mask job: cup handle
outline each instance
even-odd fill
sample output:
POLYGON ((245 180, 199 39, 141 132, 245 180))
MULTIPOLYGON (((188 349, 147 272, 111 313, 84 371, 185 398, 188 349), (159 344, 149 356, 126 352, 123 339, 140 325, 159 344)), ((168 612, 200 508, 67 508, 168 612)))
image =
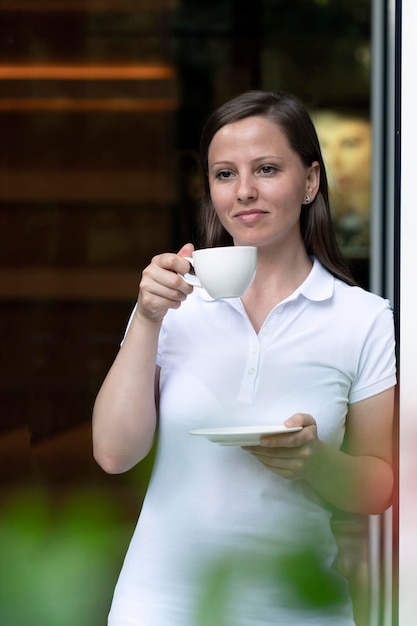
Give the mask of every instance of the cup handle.
MULTIPOLYGON (((196 275, 189 273, 184 274, 186 275, 182 275, 182 277, 189 285, 198 287, 202 287, 202 286, 199 280, 196 275)), ((192 267, 194 267, 193 259, 190 257, 182 257, 184 258, 189 262, 192 267)))

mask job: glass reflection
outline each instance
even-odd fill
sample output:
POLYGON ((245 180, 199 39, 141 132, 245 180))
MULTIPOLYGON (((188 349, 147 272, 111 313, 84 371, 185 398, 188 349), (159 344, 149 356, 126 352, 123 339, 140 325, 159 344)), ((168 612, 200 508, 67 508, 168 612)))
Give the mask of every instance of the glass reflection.
POLYGON ((354 111, 341 111, 328 109, 316 112, 314 118, 329 176, 329 185, 334 213, 334 222, 339 243, 345 255, 351 258, 365 258, 369 256, 369 236, 372 146, 371 141, 371 124, 365 113, 354 111))

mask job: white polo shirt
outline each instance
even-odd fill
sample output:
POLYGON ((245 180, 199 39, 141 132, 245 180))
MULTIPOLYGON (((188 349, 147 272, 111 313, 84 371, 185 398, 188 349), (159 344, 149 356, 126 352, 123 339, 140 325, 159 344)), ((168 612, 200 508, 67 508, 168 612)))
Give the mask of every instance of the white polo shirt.
POLYGON ((286 480, 271 472, 243 449, 220 446, 189 434, 191 429, 239 425, 280 424, 297 411, 311 414, 317 422, 319 437, 337 448, 342 444, 348 405, 379 393, 395 385, 395 369, 393 315, 387 300, 337 280, 316 260, 308 277, 300 287, 271 311, 258 334, 254 331, 240 299, 214 300, 197 287, 178 310, 168 312, 161 331, 158 358, 161 369, 160 425, 157 455, 149 489, 114 595, 109 626, 198 626, 199 599, 210 582, 210 573, 223 572, 225 606, 220 607, 224 622, 213 616, 215 626, 262 626, 280 624, 299 626, 354 626, 346 587, 331 567, 337 551, 329 525, 330 513, 318 495, 303 480, 286 480), (325 608, 307 602, 287 568, 292 553, 312 549, 327 574, 341 586, 342 600, 325 608))

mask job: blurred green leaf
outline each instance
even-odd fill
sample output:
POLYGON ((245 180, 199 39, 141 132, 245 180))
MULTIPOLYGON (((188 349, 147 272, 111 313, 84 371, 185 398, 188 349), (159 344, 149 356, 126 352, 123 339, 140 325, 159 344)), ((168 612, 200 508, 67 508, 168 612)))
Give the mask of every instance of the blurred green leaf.
POLYGON ((106 621, 114 586, 132 528, 115 513, 114 503, 97 493, 81 492, 69 497, 59 506, 39 491, 15 496, 2 508, 0 522, 0 580, 0 623, 10 626, 71 626, 78 624, 93 626, 102 626, 106 621))

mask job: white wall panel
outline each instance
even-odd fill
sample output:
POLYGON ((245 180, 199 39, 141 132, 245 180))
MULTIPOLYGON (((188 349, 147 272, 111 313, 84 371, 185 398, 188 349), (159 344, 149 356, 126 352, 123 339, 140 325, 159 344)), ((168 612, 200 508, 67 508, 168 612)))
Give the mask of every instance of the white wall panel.
POLYGON ((416 70, 417 48, 417 4, 415 0, 402 0, 401 122, 401 193, 400 212, 401 218, 400 267, 400 461, 399 524, 399 626, 414 626, 417 622, 417 308, 416 303, 417 271, 417 75, 416 70))

